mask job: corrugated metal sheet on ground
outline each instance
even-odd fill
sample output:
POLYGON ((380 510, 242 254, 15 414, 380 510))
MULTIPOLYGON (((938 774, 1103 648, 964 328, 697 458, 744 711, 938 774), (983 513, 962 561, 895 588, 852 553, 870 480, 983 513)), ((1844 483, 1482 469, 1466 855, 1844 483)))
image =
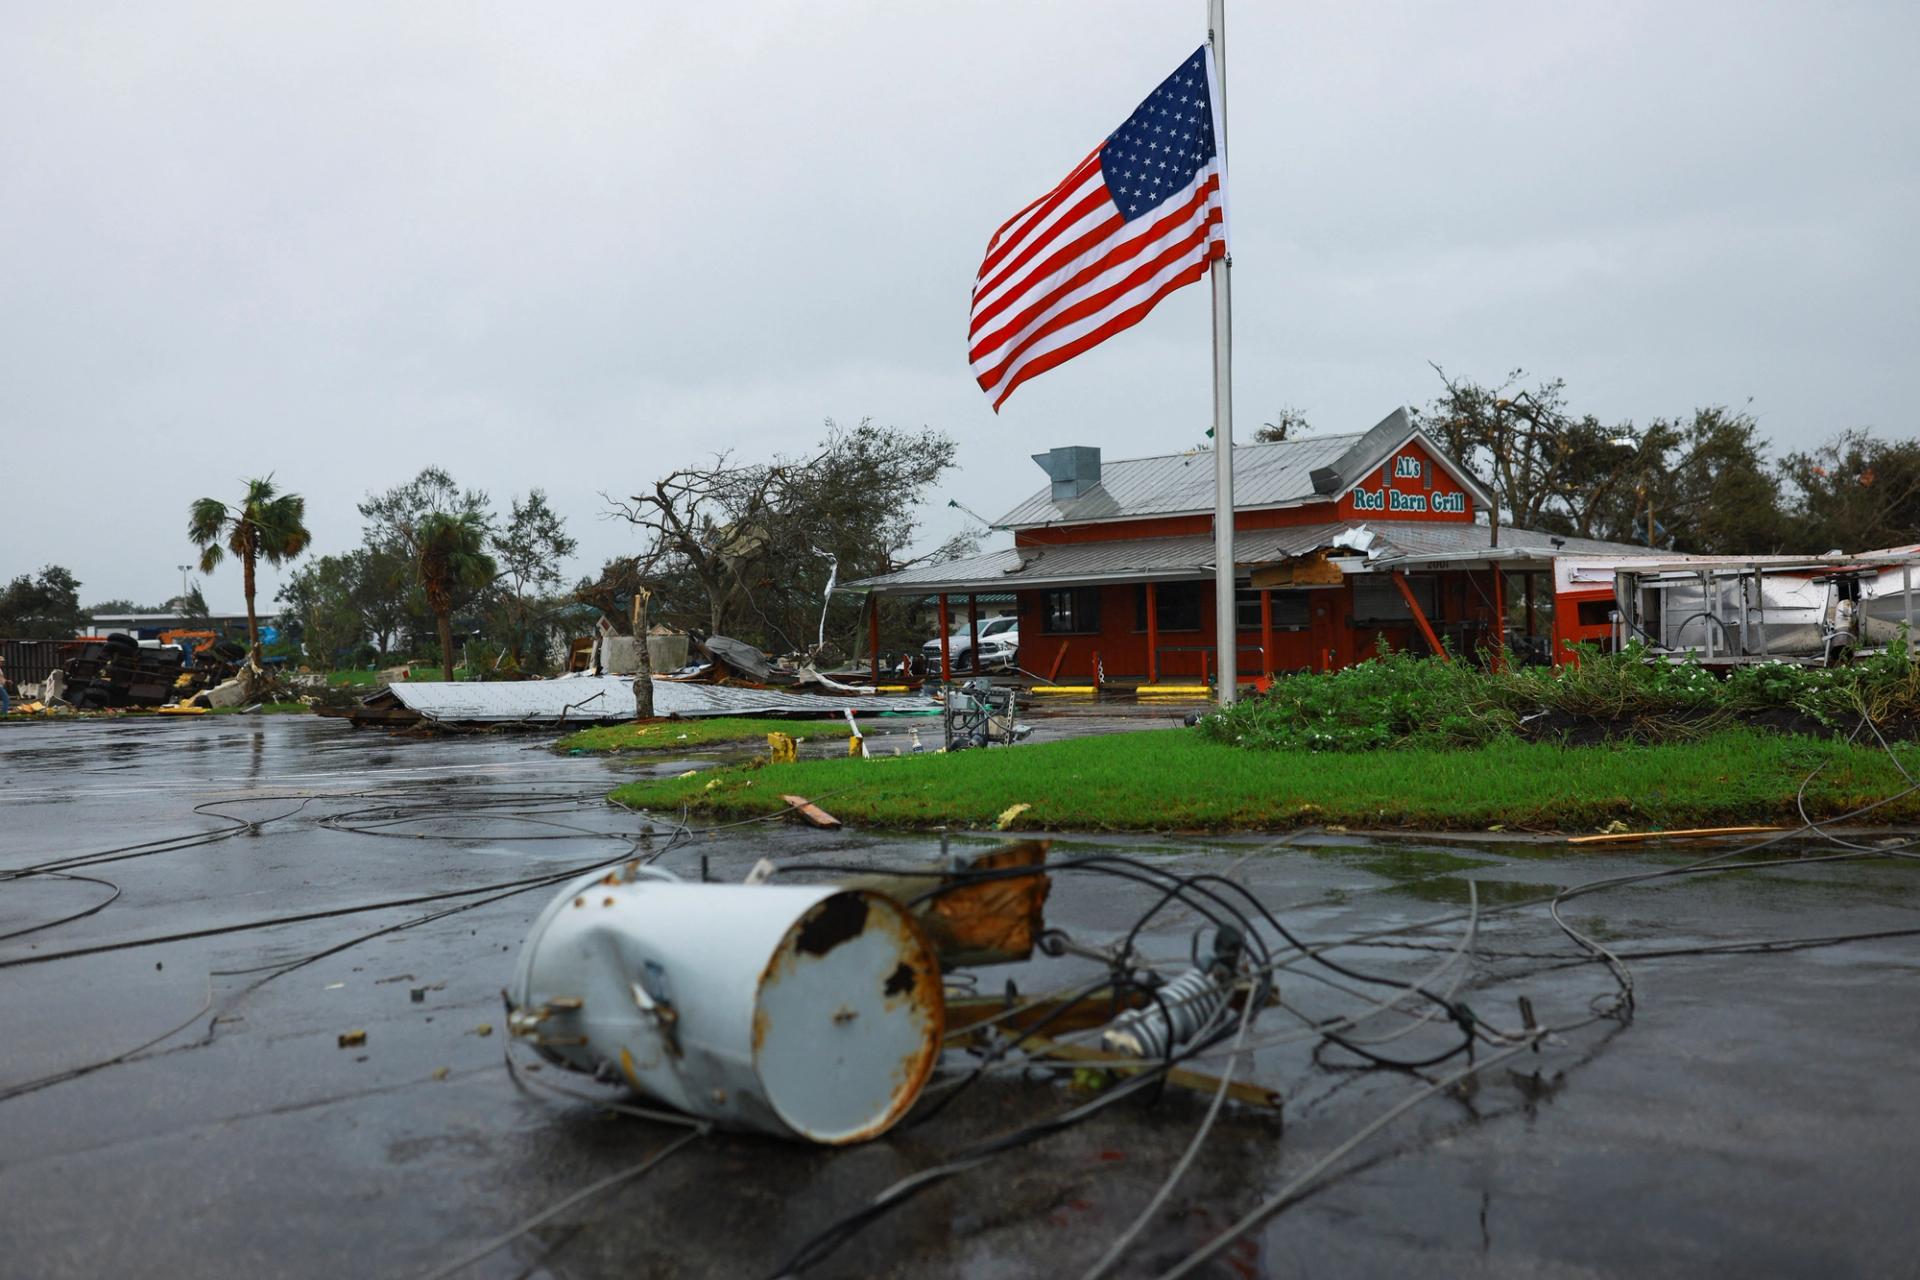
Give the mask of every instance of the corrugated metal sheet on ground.
MULTIPOLYGON (((516 682, 410 682, 393 685, 389 692, 405 707, 431 719, 457 723, 563 723, 630 720, 634 715, 632 678, 614 676, 516 682)), ((844 707, 859 712, 929 712, 938 706, 930 698, 902 695, 822 695, 654 680, 654 707, 656 715, 688 718, 737 715, 838 715, 844 707)))

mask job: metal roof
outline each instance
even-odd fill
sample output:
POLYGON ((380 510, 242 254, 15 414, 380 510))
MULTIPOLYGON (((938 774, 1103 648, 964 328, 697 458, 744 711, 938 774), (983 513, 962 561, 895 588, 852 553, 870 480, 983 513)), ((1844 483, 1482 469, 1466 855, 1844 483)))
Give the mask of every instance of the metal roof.
MULTIPOLYGON (((1437 441, 1417 429, 1407 411, 1400 407, 1366 432, 1319 436, 1264 444, 1236 445, 1233 455, 1235 509, 1257 509, 1336 499, 1366 478, 1393 453, 1414 439, 1478 502, 1485 504, 1489 496, 1470 472, 1454 463, 1437 441)), ((1098 482, 1078 496, 1055 498, 1050 482, 996 522, 996 527, 1019 528, 1182 514, 1211 513, 1216 505, 1211 452, 1197 449, 1183 453, 1102 463, 1098 482)))
MULTIPOLYGON (((1054 500, 1049 483, 994 523, 998 526, 1015 528, 1207 511, 1215 507, 1212 453, 1194 449, 1184 453, 1103 462, 1099 484, 1077 498, 1054 500)), ((1359 432, 1264 444, 1236 446, 1233 458, 1235 508, 1255 508, 1316 499, 1311 472, 1338 459, 1363 438, 1359 432)))
MULTIPOLYGON (((632 720, 634 712, 631 676, 582 676, 540 681, 496 682, 405 682, 392 685, 387 691, 403 706, 433 720, 457 723, 516 723, 557 724, 632 720)), ((829 695, 740 688, 654 679, 655 715, 688 718, 735 715, 807 715, 831 717, 848 707, 858 712, 928 712, 938 707, 931 699, 914 695, 829 695)))
MULTIPOLYGON (((1202 579, 1212 576, 1214 560, 1211 535, 1109 540, 1003 550, 846 584, 842 589, 878 591, 883 594, 998 591, 1108 582, 1202 579)), ((1427 562, 1509 560, 1546 561, 1558 555, 1633 553, 1643 548, 1502 526, 1498 550, 1492 549, 1489 527, 1473 523, 1347 521, 1235 532, 1235 561, 1243 566, 1269 563, 1332 545, 1337 536, 1362 527, 1375 535, 1363 573, 1427 562)))
POLYGON ((1327 499, 1337 499, 1356 487, 1395 453, 1409 443, 1418 441, 1428 455, 1480 504, 1490 505, 1491 497, 1478 479, 1449 455, 1440 443, 1415 426, 1409 413, 1400 407, 1363 435, 1346 453, 1324 468, 1316 468, 1311 478, 1316 494, 1327 499))

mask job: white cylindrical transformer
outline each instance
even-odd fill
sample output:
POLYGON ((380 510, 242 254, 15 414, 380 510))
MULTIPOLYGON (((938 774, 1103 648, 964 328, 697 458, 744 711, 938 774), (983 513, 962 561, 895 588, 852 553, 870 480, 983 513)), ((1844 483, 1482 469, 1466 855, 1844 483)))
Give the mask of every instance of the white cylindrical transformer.
POLYGON ((615 1072, 639 1093, 726 1127, 756 1130, 828 1144, 854 1143, 882 1134, 913 1105, 940 1054, 944 1027, 943 985, 936 952, 909 911, 883 894, 827 886, 733 885, 676 881, 629 863, 625 870, 587 875, 569 885, 537 918, 523 946, 511 990, 510 1030, 558 1065, 604 1075, 615 1072))

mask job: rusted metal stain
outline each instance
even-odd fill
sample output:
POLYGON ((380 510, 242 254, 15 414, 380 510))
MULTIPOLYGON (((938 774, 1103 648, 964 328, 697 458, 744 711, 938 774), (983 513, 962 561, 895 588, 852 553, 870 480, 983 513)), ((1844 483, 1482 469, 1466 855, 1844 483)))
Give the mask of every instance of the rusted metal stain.
MULTIPOLYGON (((788 944, 777 949, 760 972, 759 985, 761 991, 793 979, 802 958, 815 961, 855 938, 875 932, 885 935, 904 959, 878 978, 878 999, 886 1012, 922 1018, 922 1038, 914 1052, 902 1056, 889 1070, 889 1104, 871 1124, 832 1137, 810 1132, 802 1135, 828 1145, 847 1145, 870 1140, 891 1128, 914 1105, 938 1061, 945 1033, 945 997, 939 955, 921 920, 884 893, 867 889, 847 889, 816 905, 799 923, 788 944)), ((756 1003, 749 1034, 756 1063, 766 1050, 774 1028, 767 1008, 756 1003)), ((839 1013, 861 1002, 854 998, 839 1013)))
MULTIPOLYGON (((750 1039, 752 1053, 757 1058, 761 1051, 771 1026, 771 1020, 765 1008, 756 1007, 752 1019, 750 1039)), ((777 956, 774 964, 770 964, 762 976, 762 986, 779 962, 777 956)))
POLYGON ((925 957, 925 963, 915 965, 901 964, 889 977, 883 991, 890 1007, 902 998, 928 1018, 927 1034, 918 1053, 900 1063, 893 1078, 898 1082, 894 1105, 878 1123, 849 1141, 865 1141, 889 1129, 915 1105, 940 1057, 945 1037, 945 986, 932 939, 915 916, 904 911, 883 913, 888 928, 896 932, 909 953, 925 957), (910 985, 904 992, 894 989, 905 968, 911 974, 910 985))
POLYGON ((795 946, 799 952, 822 957, 840 944, 859 935, 866 926, 869 910, 866 898, 853 894, 836 894, 815 907, 805 915, 795 946))
MULTIPOLYGON (((931 899, 927 912, 929 929, 950 963, 962 955, 989 954, 1008 960, 1028 958, 1044 925, 1044 906, 1051 889, 1051 879, 1043 872, 1034 875, 984 880, 951 888, 931 899)), ((968 866, 970 871, 995 871, 1043 865, 1051 842, 1035 840, 1016 843, 978 858, 968 866)))

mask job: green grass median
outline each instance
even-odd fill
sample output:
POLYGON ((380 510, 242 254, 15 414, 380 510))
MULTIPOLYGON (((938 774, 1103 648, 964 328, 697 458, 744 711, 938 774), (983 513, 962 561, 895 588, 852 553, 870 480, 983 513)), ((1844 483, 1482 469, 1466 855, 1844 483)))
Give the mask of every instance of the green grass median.
POLYGON ((764 750, 768 733, 781 732, 800 738, 830 736, 843 741, 850 735, 843 720, 801 720, 776 718, 712 717, 695 719, 659 720, 646 723, 626 723, 591 727, 563 737, 554 744, 554 750, 595 754, 666 751, 737 742, 755 742, 764 750))
MULTIPOLYGON (((1837 741, 1733 729, 1691 741, 1650 745, 1569 746, 1504 739, 1473 749, 1404 749, 1355 754, 1253 751, 1207 739, 1193 730, 1169 729, 958 753, 740 766, 626 784, 612 794, 622 804, 715 819, 745 817, 781 810, 781 794, 804 794, 848 823, 875 827, 987 826, 1012 805, 1027 804, 1010 829, 1139 831, 1288 829, 1311 824, 1410 829, 1592 831, 1616 820, 1643 829, 1795 821, 1795 793, 1809 774, 1824 764, 1805 790, 1809 814, 1833 818, 1897 793, 1909 784, 1884 751, 1837 741)), ((1874 809, 1863 822, 1911 821, 1920 818, 1920 792, 1874 809)), ((1906 767, 1920 777, 1920 745, 1898 747, 1906 767)))

